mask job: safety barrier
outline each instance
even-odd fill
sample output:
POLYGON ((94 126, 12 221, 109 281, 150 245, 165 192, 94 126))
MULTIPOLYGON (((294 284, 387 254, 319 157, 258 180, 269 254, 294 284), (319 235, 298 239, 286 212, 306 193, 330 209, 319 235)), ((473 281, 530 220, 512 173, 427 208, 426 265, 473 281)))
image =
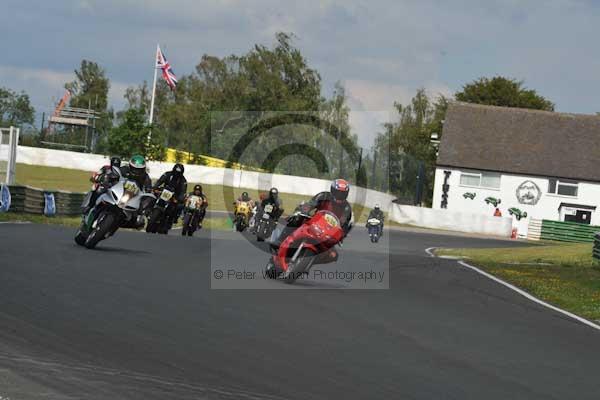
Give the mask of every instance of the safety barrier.
POLYGON ((390 215, 390 219, 399 223, 428 228, 496 236, 510 238, 512 233, 512 218, 504 217, 497 217, 481 214, 456 212, 443 209, 434 209, 419 207, 393 204, 391 210, 390 215))
POLYGON ((81 213, 81 204, 85 195, 84 193, 76 193, 61 191, 46 191, 39 189, 26 186, 9 186, 9 190, 11 195, 11 201, 10 212, 21 212, 35 214, 44 214, 45 198, 43 193, 52 193, 54 196, 56 210, 56 214, 61 215, 77 215, 81 213))
POLYGON ((597 260, 600 260, 600 233, 596 233, 594 236, 593 255, 592 253, 593 257, 597 260))
POLYGON ((600 231, 600 227, 572 222, 563 222, 547 220, 542 220, 540 239, 544 240, 548 240, 568 242, 593 242, 597 232, 600 231))
POLYGON ((542 225, 542 220, 532 218, 529 222, 527 234, 527 239, 532 240, 538 241, 541 239, 542 225))

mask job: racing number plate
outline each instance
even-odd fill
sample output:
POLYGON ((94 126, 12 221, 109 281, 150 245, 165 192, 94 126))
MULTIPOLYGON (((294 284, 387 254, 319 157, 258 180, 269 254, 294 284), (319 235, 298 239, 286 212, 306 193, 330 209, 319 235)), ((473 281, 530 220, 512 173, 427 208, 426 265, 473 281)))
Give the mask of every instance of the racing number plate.
POLYGON ((188 207, 191 208, 196 209, 194 208, 199 208, 201 200, 200 197, 196 196, 191 196, 188 200, 188 207))
POLYGON ((164 189, 161 194, 159 198, 165 201, 169 201, 173 195, 173 192, 172 192, 168 190, 164 189))
POLYGON ((264 211, 267 213, 271 213, 273 210, 273 205, 269 204, 265 206, 264 211))
POLYGON ((325 219, 329 225, 333 227, 337 227, 339 223, 338 219, 334 216, 330 214, 325 214, 325 219))

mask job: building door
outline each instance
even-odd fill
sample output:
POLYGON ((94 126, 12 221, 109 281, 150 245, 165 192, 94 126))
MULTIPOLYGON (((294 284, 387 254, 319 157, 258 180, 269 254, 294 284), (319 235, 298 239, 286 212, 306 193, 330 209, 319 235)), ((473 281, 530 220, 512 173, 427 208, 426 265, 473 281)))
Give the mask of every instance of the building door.
POLYGON ((589 225, 591 222, 591 211, 580 210, 576 210, 576 211, 575 215, 565 215, 565 221, 570 222, 575 222, 589 225))

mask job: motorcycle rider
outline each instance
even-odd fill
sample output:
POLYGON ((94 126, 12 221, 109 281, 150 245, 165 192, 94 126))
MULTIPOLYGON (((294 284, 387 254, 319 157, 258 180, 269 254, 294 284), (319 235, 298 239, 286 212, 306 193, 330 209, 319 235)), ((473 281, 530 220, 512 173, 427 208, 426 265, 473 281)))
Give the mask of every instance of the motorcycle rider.
POLYGON ((132 156, 127 165, 122 166, 120 169, 122 176, 128 179, 135 181, 140 187, 144 192, 150 192, 152 188, 152 183, 151 179, 146 170, 146 161, 144 157, 139 155, 132 156))
POLYGON ((93 174, 89 181, 93 183, 92 190, 85 196, 88 200, 82 211, 85 215, 95 204, 99 196, 105 191, 106 187, 110 187, 119 180, 121 161, 120 157, 111 157, 110 164, 102 166, 99 171, 93 174))
POLYGON ((208 204, 207 198, 205 194, 203 193, 202 186, 198 184, 196 185, 195 185, 192 192, 186 195, 184 201, 184 205, 186 200, 193 195, 200 197, 203 201, 203 203, 200 209, 199 214, 199 219, 198 228, 202 228, 202 223, 205 217, 208 204))
POLYGON ((153 187, 156 192, 168 187, 174 191, 173 200, 178 206, 172 208, 173 212, 170 216, 172 219, 172 223, 176 223, 179 216, 183 208, 184 201, 187 191, 187 181, 183 174, 184 174, 184 166, 180 163, 176 163, 171 170, 164 173, 157 181, 153 187))
POLYGON ((260 207, 258 212, 260 216, 260 212, 261 214, 263 209, 264 211, 265 206, 270 204, 273 205, 273 212, 272 214, 275 220, 278 220, 283 212, 282 206, 282 202, 278 195, 279 193, 277 188, 273 187, 269 191, 268 196, 263 199, 260 203, 260 207))
MULTIPOLYGON (((374 218, 379 220, 380 221, 379 230, 379 236, 382 236, 383 234, 384 220, 384 216, 383 212, 380 208, 379 204, 375 204, 374 208, 371 210, 368 216, 367 220, 374 218)), ((368 227, 368 224, 366 224, 366 227, 368 227)))
MULTIPOLYGON (((330 191, 325 191, 317 194, 310 200, 300 207, 300 211, 304 214, 308 214, 314 210, 316 211, 325 210, 333 212, 339 219, 344 231, 344 238, 352 228, 352 210, 350 205, 347 200, 350 188, 349 183, 343 179, 335 179, 331 184, 330 191)), ((287 226, 282 231, 278 239, 271 244, 272 249, 275 253, 283 241, 301 225, 305 221, 306 217, 299 215, 293 215, 288 218, 287 226)))

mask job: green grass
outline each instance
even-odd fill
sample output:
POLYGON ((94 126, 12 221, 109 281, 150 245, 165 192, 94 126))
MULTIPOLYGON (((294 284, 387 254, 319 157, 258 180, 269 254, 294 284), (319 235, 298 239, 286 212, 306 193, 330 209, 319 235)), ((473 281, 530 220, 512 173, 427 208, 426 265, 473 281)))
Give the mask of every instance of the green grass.
MULTIPOLYGON (((91 187, 91 183, 89 182, 92 172, 54 167, 36 166, 17 163, 16 184, 30 186, 47 190, 62 190, 76 192, 87 192, 91 187)), ((237 188, 233 189, 233 196, 230 196, 229 188, 221 185, 209 185, 203 184, 203 190, 207 194, 209 202, 209 210, 232 210, 232 204, 235 199, 240 196, 242 192, 246 191, 253 199, 257 200, 260 194, 258 190, 245 188, 237 188)), ((309 200, 311 196, 300 195, 288 193, 279 193, 286 213, 292 212, 301 201, 309 200)), ((370 209, 364 208, 360 214, 353 216, 358 223, 364 223, 370 209)), ((191 182, 187 184, 190 191, 196 183, 191 182)), ((360 209, 355 206, 353 208, 355 211, 360 209)))
MULTIPOLYGON (((26 213, 19 213, 9 212, 7 213, 0 213, 0 222, 28 222, 40 224, 50 224, 61 225, 71 227, 79 227, 82 218, 78 216, 58 216, 48 217, 43 215, 39 215, 26 213)), ((205 218, 203 225, 203 229, 222 230, 231 230, 232 226, 231 221, 225 217, 217 217, 215 218, 205 218)), ((178 226, 181 226, 181 220, 180 218, 178 226)))
POLYGON ((41 224, 54 224, 67 226, 74 227, 78 227, 81 221, 81 217, 77 216, 59 216, 47 217, 44 215, 31 214, 27 213, 21 213, 10 212, 6 213, 0 213, 0 222, 29 222, 41 224))
POLYGON ((17 163, 16 174, 16 184, 21 185, 30 186, 47 190, 62 190, 76 192, 87 192, 91 187, 91 183, 89 180, 93 172, 54 167, 36 166, 17 163))
POLYGON ((466 261, 500 278, 521 288, 543 300, 591 320, 600 320, 600 267, 592 257, 592 244, 564 244, 548 243, 540 246, 504 249, 438 249, 435 254, 465 257, 466 261))

